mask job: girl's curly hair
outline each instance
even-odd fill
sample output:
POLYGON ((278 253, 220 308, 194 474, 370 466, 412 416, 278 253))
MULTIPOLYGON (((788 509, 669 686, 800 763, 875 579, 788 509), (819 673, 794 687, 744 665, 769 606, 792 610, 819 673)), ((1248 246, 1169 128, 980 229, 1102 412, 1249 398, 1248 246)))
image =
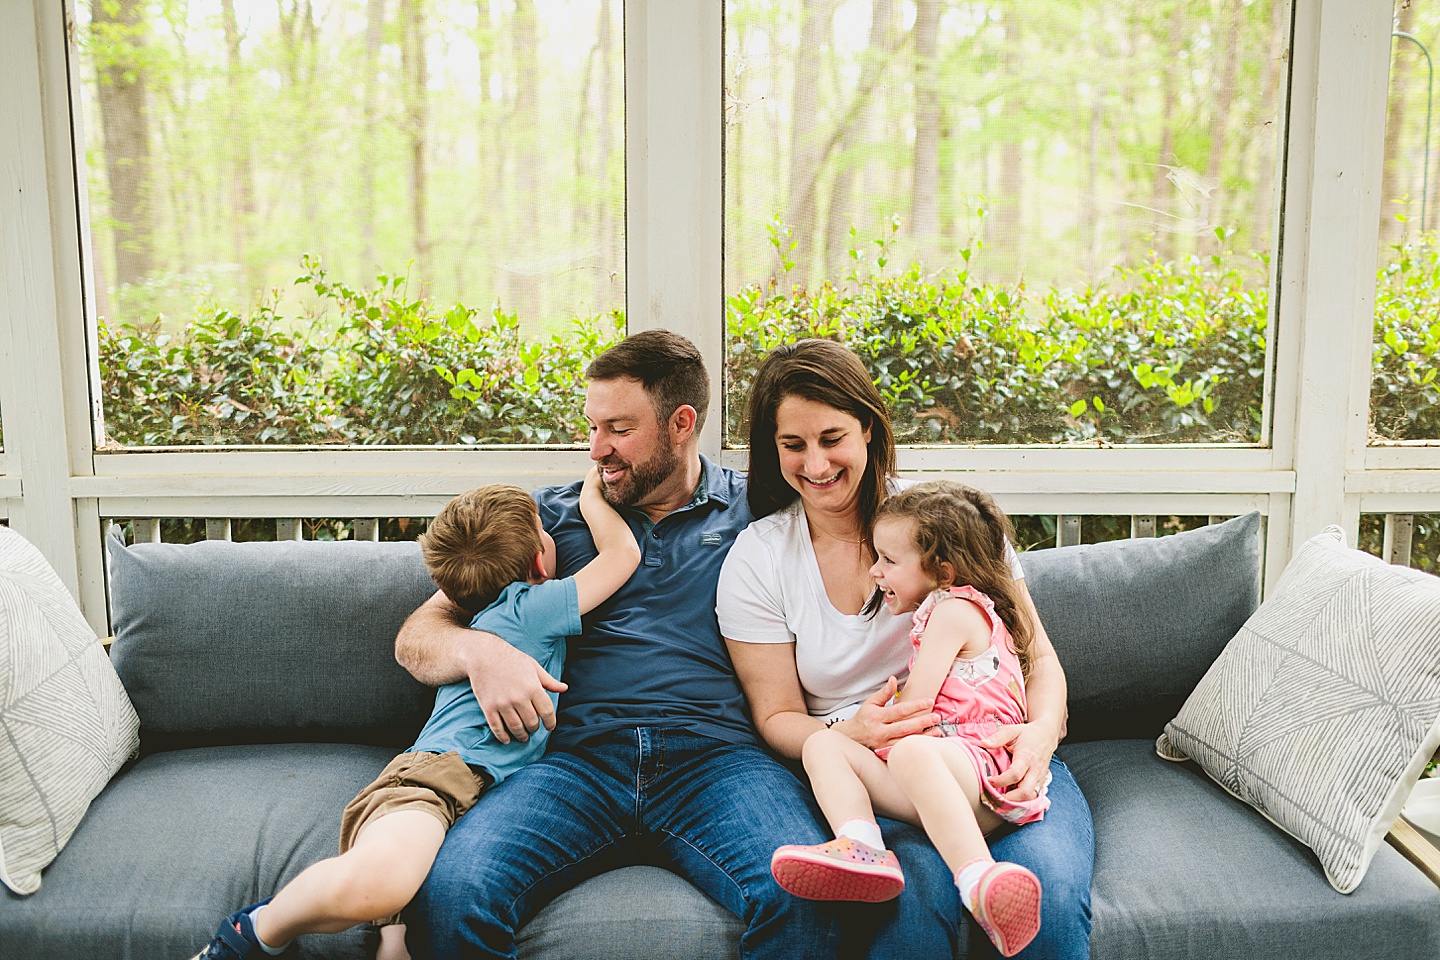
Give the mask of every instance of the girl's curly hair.
POLYGON ((1029 678, 1034 631, 1031 621, 1019 604, 1021 595, 1006 557, 1005 544, 1014 537, 1010 521, 988 493, 954 481, 932 481, 915 485, 890 496, 882 505, 875 520, 900 518, 912 520, 922 567, 942 585, 969 585, 988 596, 1010 633, 1025 677, 1029 678), (953 571, 953 580, 946 584, 942 564, 948 564, 953 571))

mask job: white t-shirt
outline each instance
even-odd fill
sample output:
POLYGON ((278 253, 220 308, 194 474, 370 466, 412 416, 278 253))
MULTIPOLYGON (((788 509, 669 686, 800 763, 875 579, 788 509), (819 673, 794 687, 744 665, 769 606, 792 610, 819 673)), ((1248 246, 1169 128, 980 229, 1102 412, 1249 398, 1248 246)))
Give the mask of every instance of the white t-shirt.
MULTIPOLYGON (((848 718, 893 675, 903 682, 909 671, 911 614, 894 615, 882 606, 873 616, 842 614, 831 605, 821 577, 801 502, 797 501, 753 523, 738 536, 724 563, 718 584, 717 613, 721 634, 729 640, 751 643, 794 643, 797 672, 811 716, 848 718)), ((1016 580, 1024 577, 1017 558, 1008 542, 1005 548, 1016 580)))

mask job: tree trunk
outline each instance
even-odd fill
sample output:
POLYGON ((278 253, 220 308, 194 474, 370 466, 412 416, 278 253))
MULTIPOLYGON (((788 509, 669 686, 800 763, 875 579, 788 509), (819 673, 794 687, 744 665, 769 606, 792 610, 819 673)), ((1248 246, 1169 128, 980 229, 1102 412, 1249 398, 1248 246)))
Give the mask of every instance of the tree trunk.
POLYGON ((404 127, 409 159, 409 195, 415 268, 422 282, 431 279, 430 246, 427 222, 427 169, 426 160, 428 129, 427 89, 428 75, 426 59, 425 0, 400 0, 398 11, 401 33, 402 70, 404 95, 404 127))
POLYGON ((234 259, 244 272, 248 289, 254 290, 261 284, 260 278, 247 259, 248 233, 255 216, 254 172, 250 138, 242 130, 242 106, 250 102, 249 84, 241 57, 241 34, 233 0, 222 0, 222 12, 227 54, 227 80, 229 88, 229 141, 235 151, 232 164, 232 220, 234 259))
POLYGON ((1153 169, 1151 207, 1159 211, 1153 247, 1161 259, 1170 259, 1175 255, 1174 232, 1171 220, 1175 205, 1170 198, 1172 191, 1169 175, 1176 162, 1174 150, 1174 115, 1178 92, 1179 55, 1183 44, 1183 13, 1181 4, 1177 1, 1171 5, 1168 36, 1162 73, 1161 114, 1161 142, 1153 169))
POLYGON ((917 0, 913 33, 915 45, 915 137, 912 172, 912 187, 909 232, 916 240, 925 241, 937 237, 939 232, 938 198, 939 190, 939 153, 941 118, 941 107, 938 86, 937 46, 939 18, 939 0, 917 0))
POLYGON ((822 145, 826 135, 815 120, 818 107, 816 99, 820 73, 819 52, 830 32, 836 0, 802 0, 800 41, 795 60, 791 118, 790 164, 788 180, 788 198, 785 220, 791 230, 795 248, 788 256, 795 262, 798 279, 809 280, 814 264, 814 244, 817 227, 818 181, 823 160, 822 145))
MULTIPOLYGON (((1392 37, 1388 107, 1385 132, 1380 240, 1383 247, 1398 242, 1404 230, 1397 216, 1407 215, 1411 211, 1410 196, 1409 185, 1406 181, 1406 156, 1403 146, 1407 108, 1406 101, 1411 89, 1411 63, 1415 56, 1414 44, 1408 40, 1392 37)), ((1414 4, 1401 4, 1396 29, 1411 34, 1414 21, 1414 4)))
POLYGON ((832 278, 843 275, 848 261, 849 231, 856 221, 854 194, 863 169, 852 157, 856 146, 867 144, 876 133, 872 128, 874 120, 873 91, 878 88, 881 76, 890 64, 896 48, 895 14, 893 0, 873 0, 868 46, 857 90, 865 99, 857 105, 852 121, 846 127, 839 144, 842 159, 831 186, 826 222, 824 254, 826 276, 832 278))
MULTIPOLYGON (((525 237, 533 237, 540 229, 539 168, 541 159, 536 148, 535 127, 538 114, 538 20, 534 0, 518 0, 514 12, 513 24, 515 96, 507 137, 515 148, 513 223, 525 237)), ((540 288, 530 257, 536 249, 533 245, 522 240, 514 249, 519 256, 510 273, 511 308, 520 314, 522 329, 539 321, 540 288)))
POLYGON ((619 289, 611 278, 611 270, 621 269, 621 251, 617 240, 615 219, 610 203, 609 181, 613 150, 612 129, 612 57, 614 48, 612 4, 607 0, 602 0, 598 25, 599 80, 597 110, 596 166, 594 210, 595 234, 599 248, 599 268, 597 272, 595 309, 604 310, 613 302, 624 302, 618 295, 619 289))
POLYGON ((286 99, 293 109, 289 116, 292 127, 290 131, 296 175, 299 182, 298 196, 306 227, 305 242, 310 243, 317 239, 315 232, 321 222, 320 207, 320 188, 317 184, 315 151, 311 147, 314 137, 316 111, 325 108, 315 101, 315 78, 317 69, 318 31, 311 0, 295 0, 287 7, 282 0, 279 4, 279 28, 285 59, 285 77, 293 95, 286 99))
POLYGON ((1010 266, 1005 279, 1018 277, 1023 266, 1022 224, 1023 220, 1023 124, 1020 115, 1020 101, 1026 80, 1020 50, 1021 34, 1019 17, 1013 7, 1008 7, 1003 17, 1004 49, 1002 60, 1004 91, 1004 108, 1010 119, 1005 125, 1007 135, 1001 147, 1001 160, 999 174, 999 194, 994 210, 994 243, 999 264, 1010 266))
POLYGON ((1092 87, 1088 105, 1088 121, 1086 139, 1086 156, 1084 172, 1084 184, 1079 207, 1080 236, 1085 250, 1083 261, 1085 273, 1092 276, 1098 271, 1100 252, 1100 220, 1098 204, 1098 169, 1100 161, 1100 145, 1102 130, 1102 98, 1098 87, 1092 87))
MULTIPOLYGON (((380 93, 379 58, 384 36, 386 16, 386 0, 367 0, 366 25, 364 47, 363 129, 365 143, 374 146, 379 142, 379 97, 380 93)), ((375 163, 370 157, 361 157, 359 165, 360 181, 359 200, 364 269, 368 272, 381 270, 376 242, 377 210, 375 163)))
POLYGON ((1272 244, 1271 232, 1276 207, 1275 182, 1277 158, 1278 126, 1281 121, 1279 105, 1279 89, 1282 73, 1281 67, 1289 46, 1288 15, 1289 4, 1276 0, 1271 0, 1271 18, 1268 53, 1265 58, 1262 74, 1260 101, 1260 118, 1264 124, 1261 135, 1255 139, 1259 146, 1254 195, 1254 210, 1249 245, 1251 249, 1268 249, 1272 244))
POLYGON ((143 0, 92 0, 91 13, 96 35, 103 35, 115 53, 99 71, 99 104, 110 199, 117 287, 138 283, 151 276, 155 268, 152 232, 152 174, 147 82, 143 52, 148 39, 143 0))
MULTIPOLYGON (((1223 167, 1231 109, 1235 99, 1236 76, 1242 41, 1241 25, 1244 19, 1244 11, 1240 0, 1229 0, 1221 7, 1221 15, 1229 22, 1223 25, 1226 39, 1219 79, 1213 100, 1210 127, 1210 144, 1205 175, 1206 186, 1211 192, 1206 199, 1202 215, 1211 229, 1228 226, 1222 214, 1225 196, 1223 185, 1223 167)), ((1218 249, 1224 244, 1212 234, 1202 240, 1218 249)))

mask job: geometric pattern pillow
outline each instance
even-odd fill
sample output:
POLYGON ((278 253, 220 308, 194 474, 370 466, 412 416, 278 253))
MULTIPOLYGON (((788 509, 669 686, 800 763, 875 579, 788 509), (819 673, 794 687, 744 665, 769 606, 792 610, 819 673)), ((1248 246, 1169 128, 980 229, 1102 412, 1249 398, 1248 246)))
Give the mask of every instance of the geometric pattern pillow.
POLYGON ((94 798, 124 762, 137 752, 139 720, 100 642, 52 568, 36 548, 12 530, 0 526, 0 881, 17 894, 33 893, 41 884, 40 872, 60 853, 94 798))
POLYGON ((1333 888, 1347 894, 1357 887, 1418 776, 1440 743, 1440 579, 1345 548, 1343 531, 1333 526, 1300 546, 1277 586, 1220 655, 1156 743, 1159 756, 1173 760, 1194 759, 1213 780, 1313 850, 1333 888))

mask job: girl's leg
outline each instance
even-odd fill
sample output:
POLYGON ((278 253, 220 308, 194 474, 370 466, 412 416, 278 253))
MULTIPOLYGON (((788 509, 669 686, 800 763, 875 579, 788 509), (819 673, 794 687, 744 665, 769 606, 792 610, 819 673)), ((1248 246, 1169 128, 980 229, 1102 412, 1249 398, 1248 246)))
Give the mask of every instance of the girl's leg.
POLYGON ((961 743, 940 738, 908 737, 891 748, 889 760, 895 778, 915 804, 927 834, 954 874, 962 901, 1002 955, 1009 958, 1030 943, 1039 931, 1041 918, 1041 888, 1038 879, 1027 869, 1012 863, 996 863, 991 856, 983 833, 999 825, 1000 818, 981 804, 979 774, 968 750, 961 743))
POLYGON ((405 941, 405 933, 406 929, 404 923, 386 924, 379 928, 379 943, 376 954, 375 960, 412 960, 405 941))
POLYGON ((446 835, 446 827, 436 816, 423 811, 402 809, 380 817, 364 827, 353 846, 342 855, 313 864, 288 884, 254 917, 255 932, 265 943, 276 947, 306 933, 335 933, 361 923, 398 913, 419 890, 446 835))
MULTIPOLYGON (((889 773, 918 813, 921 824, 951 870, 956 872, 973 860, 990 856, 984 834, 1001 823, 1000 818, 980 803, 980 785, 977 772, 968 751, 958 742, 937 737, 913 736, 901 740, 892 747, 889 757, 889 773)), ((887 811, 886 815, 907 819, 887 811)))
POLYGON ((821 845, 785 845, 776 850, 771 862, 771 873, 781 888, 804 899, 880 902, 895 898, 905 887, 897 857, 886 848, 874 815, 875 804, 888 812, 892 806, 901 806, 913 817, 915 812, 874 753, 835 731, 823 730, 812 735, 803 746, 802 757, 817 801, 837 838, 821 845))
POLYGON ((884 816, 919 824, 918 814, 913 804, 895 780, 887 766, 873 751, 857 743, 838 731, 821 730, 810 736, 802 748, 802 759, 816 799, 833 831, 837 832, 847 822, 858 819, 874 822, 876 809, 884 816))

